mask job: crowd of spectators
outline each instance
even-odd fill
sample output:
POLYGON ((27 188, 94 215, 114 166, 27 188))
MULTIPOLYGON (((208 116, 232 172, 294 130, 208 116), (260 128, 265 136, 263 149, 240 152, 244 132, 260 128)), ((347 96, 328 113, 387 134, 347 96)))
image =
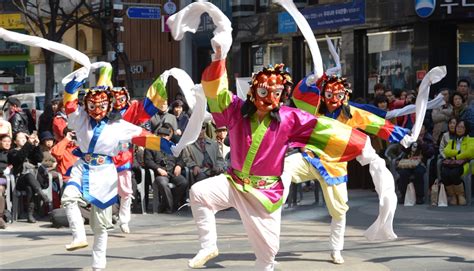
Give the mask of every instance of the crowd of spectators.
MULTIPOLYGON (((469 161, 474 158, 474 149, 469 144, 474 136, 474 96, 469 79, 459 79, 456 89, 444 88, 438 89, 436 94, 441 93, 444 97, 445 104, 441 107, 428 110, 424 120, 422 131, 417 141, 409 149, 402 148, 403 154, 399 158, 403 163, 399 163, 396 170, 399 176, 397 183, 399 195, 399 202, 403 204, 407 187, 410 182, 414 184, 416 195, 416 203, 421 204, 425 202, 427 195, 424 195, 424 174, 429 171, 430 181, 430 187, 436 178, 445 185, 450 205, 466 205, 465 193, 473 193, 469 191, 465 191, 462 176, 468 174, 469 161), (450 163, 443 160, 461 160, 458 166, 452 165, 446 166, 450 163), (456 128, 459 123, 464 127, 463 134, 456 131, 463 128, 456 128), (427 162, 432 158, 429 168, 427 162)), ((388 89, 381 83, 374 85, 374 96, 371 103, 380 109, 387 111, 397 109, 416 102, 417 90, 394 90, 388 89)), ((399 117, 390 121, 399 126, 411 129, 416 119, 416 113, 399 117)), ((387 143, 377 138, 372 137, 372 143, 379 154, 383 154, 387 147, 387 143)))
MULTIPOLYGON (((6 101, 8 110, 0 112, 0 196, 0 228, 6 228, 5 218, 11 221, 11 216, 7 215, 4 195, 13 191, 6 191, 7 175, 12 174, 16 181, 16 190, 21 192, 23 204, 28 222, 34 223, 41 210, 60 207, 60 183, 68 181, 68 171, 78 158, 73 152, 76 148, 75 135, 67 126, 67 120, 61 100, 53 100, 40 117, 37 126, 27 111, 22 110, 20 101, 13 98, 6 101), (52 189, 52 199, 45 193, 45 189, 52 189), (52 187, 49 187, 49 177, 53 178, 52 187)), ((442 88, 437 92, 443 94, 446 104, 427 113, 422 131, 417 142, 409 148, 403 150, 403 159, 419 160, 414 167, 397 167, 398 175, 397 185, 399 192, 400 202, 403 202, 406 189, 410 182, 414 183, 417 204, 426 201, 423 188, 423 176, 427 171, 432 176, 445 184, 450 205, 462 205, 466 203, 464 194, 472 191, 464 191, 462 176, 469 173, 467 161, 474 158, 474 97, 469 80, 458 81, 456 90, 442 88), (436 157, 438 161, 451 160, 462 160, 466 162, 457 167, 449 166, 447 162, 432 162, 431 167, 427 169, 427 160, 436 157)), ((218 127, 210 121, 203 124, 198 140, 184 149, 179 157, 170 156, 165 153, 135 148, 133 170, 134 188, 142 179, 142 169, 145 169, 145 196, 148 207, 149 186, 158 191, 159 199, 159 212, 172 213, 186 203, 189 187, 203 179, 217 175, 225 171, 230 162, 230 144, 227 135, 227 127, 218 127), (154 173, 154 180, 150 178, 150 170, 154 173)), ((188 123, 190 116, 189 108, 181 95, 177 96, 169 108, 167 103, 143 126, 151 132, 178 142, 188 123)), ((371 104, 387 112, 416 102, 417 90, 390 90, 380 83, 374 86, 374 96, 371 104)), ((389 121, 411 130, 417 115, 412 114, 389 121)), ((373 136, 372 141, 377 152, 382 156, 389 143, 373 136)), ((134 205, 138 206, 140 194, 136 193, 134 205)))

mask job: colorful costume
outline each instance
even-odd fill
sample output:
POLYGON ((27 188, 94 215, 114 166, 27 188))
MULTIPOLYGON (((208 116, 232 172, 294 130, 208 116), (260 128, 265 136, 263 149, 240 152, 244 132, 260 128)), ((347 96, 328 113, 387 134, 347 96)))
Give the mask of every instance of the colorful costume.
POLYGON ((366 135, 345 125, 325 117, 318 118, 294 108, 284 106, 279 107, 280 99, 291 85, 291 78, 283 71, 281 65, 261 71, 253 77, 250 98, 245 102, 233 95, 228 89, 225 65, 225 58, 232 42, 230 21, 218 8, 208 2, 194 2, 169 18, 168 23, 175 39, 181 39, 186 31, 195 31, 199 25, 201 13, 207 12, 216 24, 215 36, 211 41, 214 50, 213 61, 203 74, 201 82, 208 101, 209 108, 217 125, 228 127, 231 145, 240 147, 231 149, 232 164, 227 173, 207 179, 193 185, 190 192, 191 207, 198 230, 201 249, 189 263, 190 268, 201 268, 208 260, 218 256, 215 216, 217 211, 230 207, 236 208, 240 215, 252 246, 257 257, 256 266, 258 270, 273 270, 275 256, 279 248, 280 221, 284 187, 280 176, 283 170, 283 159, 289 145, 308 148, 324 162, 343 162, 357 158, 366 163, 372 162, 374 153, 370 152, 370 142, 366 135))
MULTIPOLYGON (((347 104, 347 91, 344 79, 336 76, 323 76, 318 85, 311 82, 312 76, 302 79, 295 89, 293 97, 295 104, 311 112, 319 112, 315 115, 325 115, 348 125, 392 142, 399 142, 408 134, 409 130, 396 126, 390 122, 376 115, 351 105, 347 104), (319 105, 318 98, 320 89, 323 89, 322 100, 326 103, 319 105)), ((344 262, 341 253, 343 249, 346 220, 345 215, 349 208, 346 202, 348 201, 346 182, 347 182, 347 162, 335 163, 325 163, 313 155, 309 150, 291 155, 285 159, 285 172, 282 176, 289 176, 292 182, 297 183, 317 179, 320 183, 328 210, 332 218, 330 239, 331 255, 334 263, 340 264, 344 262)), ((370 162, 370 171, 381 200, 391 206, 385 220, 387 224, 381 236, 366 235, 371 239, 391 239, 396 238, 392 228, 393 217, 396 206, 396 197, 393 178, 390 172, 385 166, 385 162, 374 154, 374 162, 370 162)), ((381 225, 386 224, 381 220, 381 225)))
MULTIPOLYGON (((159 77, 149 88, 144 100, 139 101, 135 100, 131 101, 127 89, 123 87, 112 88, 112 92, 114 96, 114 100, 113 113, 120 114, 123 120, 136 125, 139 125, 145 122, 158 112, 158 108, 155 105, 167 100, 167 94, 165 88, 159 77)), ((125 234, 130 232, 128 224, 130 220, 130 210, 133 192, 131 177, 131 169, 133 161, 133 150, 131 144, 124 144, 121 151, 113 158, 114 164, 116 165, 118 174, 118 192, 121 198, 119 215, 120 221, 120 228, 125 234)))
MULTIPOLYGON (((73 250, 87 246, 85 231, 81 215, 77 204, 92 203, 91 226, 94 233, 93 262, 93 269, 105 268, 106 262, 107 230, 113 228, 112 219, 111 205, 117 202, 117 171, 112 158, 118 154, 121 145, 131 143, 157 150, 161 149, 170 153, 170 142, 150 134, 141 128, 122 120, 111 120, 105 115, 112 106, 112 95, 107 87, 98 87, 91 90, 85 95, 85 108, 78 106, 78 88, 83 84, 82 80, 74 79, 65 86, 64 101, 69 127, 75 131, 79 148, 78 155, 82 158, 76 162, 71 171, 71 176, 64 191, 62 199, 73 235, 73 242, 65 247, 69 250, 73 250)), ((78 75, 79 79, 85 77, 78 75)))
POLYGON ((193 186, 190 193, 191 205, 200 236, 201 245, 204 250, 216 249, 216 238, 214 212, 230 207, 236 208, 239 212, 257 257, 257 267, 263 270, 273 270, 274 258, 278 250, 281 209, 284 187, 279 177, 283 170, 283 161, 287 147, 291 144, 311 149, 326 160, 337 162, 351 160, 360 154, 368 141, 366 135, 324 117, 319 119, 295 109, 283 106, 278 111, 280 122, 271 118, 269 113, 259 124, 256 113, 245 119, 240 113, 245 103, 227 89, 227 82, 224 59, 213 62, 204 72, 202 84, 207 97, 210 110, 217 125, 229 127, 230 143, 241 144, 239 148, 231 148, 232 165, 227 174, 223 174, 200 182, 193 186))

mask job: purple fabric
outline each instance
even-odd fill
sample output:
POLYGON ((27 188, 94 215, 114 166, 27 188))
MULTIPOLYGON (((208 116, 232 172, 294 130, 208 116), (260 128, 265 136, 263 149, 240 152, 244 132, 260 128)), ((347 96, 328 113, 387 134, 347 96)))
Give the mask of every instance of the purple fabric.
MULTIPOLYGON (((280 108, 280 115, 281 121, 279 124, 276 120, 272 120, 250 169, 250 174, 264 176, 278 176, 282 175, 285 153, 291 140, 293 146, 305 146, 318 120, 312 115, 294 108, 284 106, 280 108)), ((246 156, 252 141, 252 135, 250 123, 250 119, 244 119, 241 114, 240 110, 244 102, 238 96, 233 95, 232 101, 228 108, 221 113, 214 113, 212 114, 217 126, 227 126, 229 130, 229 137, 231 145, 232 169, 242 170, 246 156)))

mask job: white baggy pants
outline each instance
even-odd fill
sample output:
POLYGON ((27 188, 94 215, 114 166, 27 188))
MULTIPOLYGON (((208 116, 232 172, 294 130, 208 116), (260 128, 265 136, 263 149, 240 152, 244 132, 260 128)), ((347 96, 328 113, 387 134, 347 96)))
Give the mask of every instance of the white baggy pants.
POLYGON ((215 214, 219 211, 233 206, 239 213, 250 242, 257 259, 255 265, 258 270, 272 271, 274 267, 274 260, 279 248, 280 225, 281 219, 281 207, 272 213, 268 213, 261 203, 251 195, 238 191, 230 182, 224 174, 206 179, 194 184, 190 191, 191 206, 194 219, 198 229, 199 239, 202 249, 211 249, 217 247, 217 238, 215 214))

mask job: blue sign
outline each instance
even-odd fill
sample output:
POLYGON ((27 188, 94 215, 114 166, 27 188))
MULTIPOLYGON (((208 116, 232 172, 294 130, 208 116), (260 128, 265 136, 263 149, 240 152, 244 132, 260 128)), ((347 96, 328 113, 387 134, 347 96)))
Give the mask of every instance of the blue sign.
MULTIPOLYGON (((309 24, 312 29, 321 29, 336 28, 342 26, 361 24, 365 24, 365 0, 354 0, 349 3, 327 5, 315 7, 305 8, 301 12, 309 24)), ((282 25, 281 29, 285 31, 291 29, 290 25, 293 24, 296 33, 296 24, 291 16, 279 16, 279 31, 280 31, 280 25, 282 25)), ((281 33, 288 33, 288 32, 278 32, 281 33)))
POLYGON ((128 18, 133 19, 153 19, 157 20, 161 19, 161 9, 158 7, 129 7, 127 10, 127 14, 128 18))
POLYGON ((278 14, 278 33, 293 33, 297 31, 297 26, 296 24, 289 13, 285 12, 282 12, 278 14))
POLYGON ((435 11, 436 5, 436 0, 415 0, 415 10, 418 16, 422 18, 426 18, 430 16, 435 11))

